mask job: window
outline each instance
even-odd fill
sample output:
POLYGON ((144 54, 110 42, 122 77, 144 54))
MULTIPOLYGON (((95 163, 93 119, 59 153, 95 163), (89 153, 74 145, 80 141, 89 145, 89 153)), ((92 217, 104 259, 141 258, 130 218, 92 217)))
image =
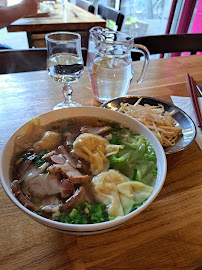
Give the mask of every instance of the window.
POLYGON ((171 7, 172 3, 172 0, 100 0, 99 3, 104 5, 105 4, 120 10, 124 14, 125 18, 121 31, 127 33, 136 37, 141 36, 150 35, 165 34, 166 29, 171 7))

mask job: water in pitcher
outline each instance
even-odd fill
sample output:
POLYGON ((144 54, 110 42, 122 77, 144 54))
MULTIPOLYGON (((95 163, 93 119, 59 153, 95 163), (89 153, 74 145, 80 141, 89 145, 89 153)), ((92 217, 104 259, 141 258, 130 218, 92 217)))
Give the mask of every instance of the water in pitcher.
POLYGON ((101 102, 105 102, 111 99, 122 96, 126 95, 129 88, 130 83, 133 77, 134 72, 132 64, 131 52, 137 52, 143 54, 145 59, 143 64, 143 68, 141 72, 140 76, 137 81, 137 84, 141 83, 144 77, 149 61, 149 53, 148 49, 144 46, 140 44, 134 44, 134 38, 127 34, 105 28, 99 27, 94 27, 90 29, 90 33, 94 39, 95 47, 95 53, 94 58, 89 67, 89 75, 93 92, 95 98, 101 102))
POLYGON ((118 56, 120 57, 115 57, 107 58, 99 57, 95 58, 93 62, 89 65, 89 74, 93 91, 94 96, 97 100, 101 102, 105 102, 113 98, 126 95, 127 92, 134 73, 133 68, 130 61, 128 61, 128 57, 124 57, 118 56))

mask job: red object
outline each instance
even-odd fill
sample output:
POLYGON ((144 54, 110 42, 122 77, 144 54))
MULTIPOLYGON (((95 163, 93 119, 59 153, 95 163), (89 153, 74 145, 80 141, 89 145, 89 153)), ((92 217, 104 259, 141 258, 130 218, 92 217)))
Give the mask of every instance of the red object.
POLYGON ((201 127, 202 129, 202 118, 199 105, 196 92, 196 87, 192 76, 190 76, 187 72, 186 76, 187 88, 189 95, 191 98, 191 100, 193 107, 196 118, 197 123, 198 127, 201 127))
MULTIPOLYGON (((193 1, 187 0, 185 0, 184 5, 182 11, 182 12, 179 23, 177 30, 177 34, 187 33, 189 28, 192 17, 196 3, 197 0, 191 0, 193 1)), ((170 57, 179 56, 182 54, 180 53, 172 53, 170 57)))
POLYGON ((174 16, 177 3, 177 0, 173 0, 169 16, 166 30, 165 34, 169 34, 170 32, 172 23, 174 16))
POLYGON ((196 3, 196 0, 191 0, 193 1, 187 0, 185 0, 184 6, 183 7, 182 12, 179 23, 177 31, 177 34, 183 33, 187 33, 189 28, 192 17, 196 3))

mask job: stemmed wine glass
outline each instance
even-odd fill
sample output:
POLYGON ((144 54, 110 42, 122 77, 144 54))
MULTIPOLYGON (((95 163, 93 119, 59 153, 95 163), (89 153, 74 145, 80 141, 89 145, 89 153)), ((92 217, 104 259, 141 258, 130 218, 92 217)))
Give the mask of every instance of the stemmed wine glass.
POLYGON ((47 50, 47 65, 48 73, 54 80, 65 84, 62 89, 64 97, 64 102, 57 104, 54 108, 54 110, 62 108, 70 107, 83 106, 77 102, 73 102, 71 98, 72 94, 72 88, 70 83, 78 80, 82 76, 84 67, 81 49, 81 38, 80 34, 76 33, 66 32, 55 32, 53 33, 49 33, 45 35, 47 50))

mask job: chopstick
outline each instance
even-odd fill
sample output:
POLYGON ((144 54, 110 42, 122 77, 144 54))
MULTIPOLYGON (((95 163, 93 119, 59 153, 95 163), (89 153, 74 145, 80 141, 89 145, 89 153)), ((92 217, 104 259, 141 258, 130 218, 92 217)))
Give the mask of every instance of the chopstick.
POLYGON ((200 95, 202 96, 202 92, 200 86, 198 85, 196 86, 200 95))
POLYGON ((77 13, 73 10, 71 9, 69 9, 70 11, 74 16, 74 17, 78 17, 77 13))
POLYGON ((201 127, 202 129, 202 118, 198 101, 196 91, 196 87, 192 76, 190 76, 187 72, 186 76, 187 88, 189 95, 191 99, 191 100, 195 115, 198 127, 201 127))

